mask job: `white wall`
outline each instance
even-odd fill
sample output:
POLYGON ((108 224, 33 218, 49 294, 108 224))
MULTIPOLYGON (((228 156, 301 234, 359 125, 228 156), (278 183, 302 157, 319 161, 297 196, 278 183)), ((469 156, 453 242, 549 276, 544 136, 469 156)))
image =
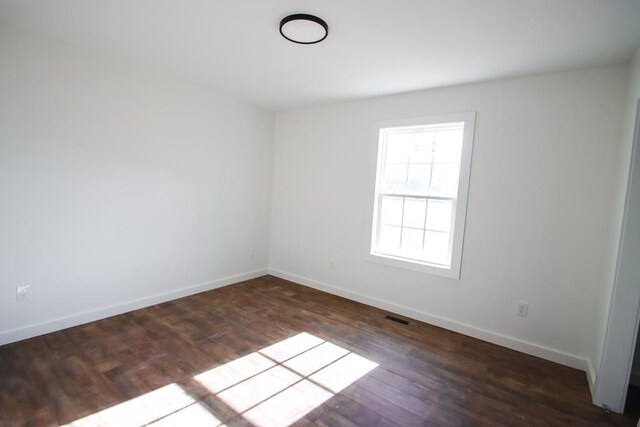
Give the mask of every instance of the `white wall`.
POLYGON ((274 114, 147 71, 101 57, 99 53, 87 52, 4 28, 0 30, 0 344, 213 287, 265 272, 268 265, 274 114), (15 296, 16 285, 30 284, 29 300, 17 303, 15 296))
POLYGON ((270 263, 273 273, 493 342, 593 372, 590 362, 599 345, 598 329, 602 289, 610 284, 611 237, 621 206, 614 205, 617 170, 620 166, 627 67, 623 65, 489 82, 277 113, 270 263), (476 128, 461 278, 460 282, 365 261, 366 211, 372 207, 368 184, 372 173, 372 121, 466 111, 477 111, 476 128), (516 300, 530 303, 528 318, 515 317, 516 300), (336 269, 329 269, 332 258, 336 269))

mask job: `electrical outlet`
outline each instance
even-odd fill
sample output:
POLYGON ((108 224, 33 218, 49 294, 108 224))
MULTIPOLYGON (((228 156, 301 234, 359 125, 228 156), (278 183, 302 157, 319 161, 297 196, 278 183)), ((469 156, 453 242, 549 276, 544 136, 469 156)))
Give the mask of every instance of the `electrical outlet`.
POLYGON ((516 315, 523 317, 527 317, 529 304, 528 303, 519 301, 518 303, 517 301, 516 311, 516 315))
POLYGON ((329 266, 330 270, 335 270, 335 260, 333 259, 332 258, 329 262, 329 266))
POLYGON ((24 300, 28 298, 29 285, 25 285, 21 286, 17 286, 16 289, 16 301, 20 301, 24 300))
POLYGON ((254 247, 250 247, 249 250, 249 258, 253 259, 255 256, 255 249, 254 247))

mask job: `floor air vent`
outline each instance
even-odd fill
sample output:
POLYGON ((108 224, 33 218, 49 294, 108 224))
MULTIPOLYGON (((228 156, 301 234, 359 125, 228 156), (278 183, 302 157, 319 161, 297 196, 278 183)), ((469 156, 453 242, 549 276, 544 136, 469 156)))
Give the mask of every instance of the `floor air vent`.
POLYGON ((389 315, 387 315, 385 318, 392 321, 405 325, 408 325, 409 323, 408 321, 389 315))

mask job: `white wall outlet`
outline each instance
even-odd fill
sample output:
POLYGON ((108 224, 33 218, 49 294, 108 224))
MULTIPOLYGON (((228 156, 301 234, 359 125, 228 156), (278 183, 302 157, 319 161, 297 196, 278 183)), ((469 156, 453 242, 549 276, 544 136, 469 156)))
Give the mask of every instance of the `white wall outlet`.
POLYGON ((253 259, 255 256, 255 249, 254 247, 250 247, 249 250, 249 258, 253 259))
POLYGON ((330 270, 335 270, 335 260, 333 259, 332 258, 329 262, 329 266, 330 270))
POLYGON ((516 311, 516 315, 523 317, 527 317, 529 304, 526 302, 517 301, 516 311))
POLYGON ((16 301, 20 301, 24 300, 28 298, 29 285, 25 285, 21 286, 17 286, 16 289, 16 301))

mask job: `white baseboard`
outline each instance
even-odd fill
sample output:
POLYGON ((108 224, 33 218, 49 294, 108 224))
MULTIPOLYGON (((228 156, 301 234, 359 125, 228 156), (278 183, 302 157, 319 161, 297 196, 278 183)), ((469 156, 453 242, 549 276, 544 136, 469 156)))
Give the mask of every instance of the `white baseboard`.
MULTIPOLYGON (((94 321, 213 289, 269 274, 352 300, 396 313, 456 332, 564 365, 585 371, 590 389, 593 390, 596 374, 590 360, 585 358, 473 326, 379 299, 300 276, 273 269, 262 269, 194 285, 148 297, 96 309, 75 314, 10 330, 0 331, 0 345, 6 344, 94 321)), ((640 384, 640 373, 636 373, 637 379, 640 384)))
POLYGON ((135 310, 176 299, 225 286, 235 283, 259 277, 268 274, 267 268, 218 279, 138 299, 75 314, 10 330, 0 331, 0 345, 6 344, 79 325, 135 310))
POLYGON ((405 316, 472 337, 567 366, 587 372, 588 382, 595 381, 595 372, 589 359, 544 346, 522 340, 435 315, 379 299, 331 285, 275 269, 270 269, 269 273, 274 276, 301 284, 336 295, 405 316))

